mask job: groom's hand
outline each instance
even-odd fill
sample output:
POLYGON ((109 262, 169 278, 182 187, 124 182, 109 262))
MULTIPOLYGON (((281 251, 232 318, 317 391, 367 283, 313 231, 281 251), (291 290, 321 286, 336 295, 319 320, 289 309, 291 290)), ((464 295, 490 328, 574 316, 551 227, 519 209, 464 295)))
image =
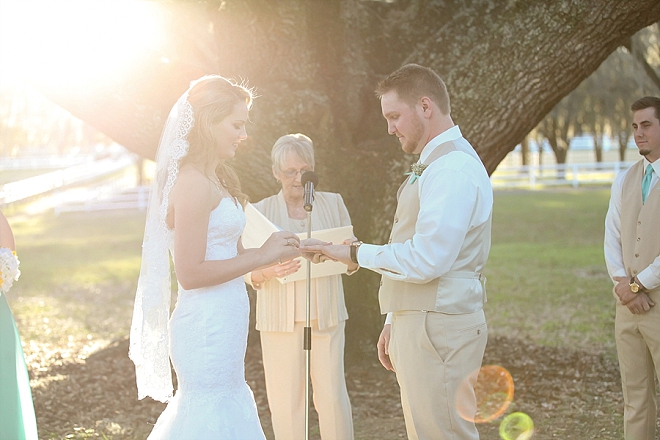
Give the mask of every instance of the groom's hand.
POLYGON ((329 258, 319 251, 310 249, 315 248, 317 246, 323 246, 330 245, 330 242, 326 242, 313 238, 309 238, 301 241, 300 249, 303 257, 309 260, 315 264, 321 263, 329 259, 329 258))
POLYGON ((347 245, 334 245, 330 244, 324 245, 309 245, 305 244, 300 246, 300 250, 305 254, 309 253, 322 254, 329 259, 349 265, 353 264, 350 257, 350 247, 347 245))
POLYGON ((389 370, 394 372, 395 370, 390 360, 389 355, 389 348, 390 336, 391 324, 385 324, 381 333, 377 344, 378 354, 379 360, 385 369, 389 370))

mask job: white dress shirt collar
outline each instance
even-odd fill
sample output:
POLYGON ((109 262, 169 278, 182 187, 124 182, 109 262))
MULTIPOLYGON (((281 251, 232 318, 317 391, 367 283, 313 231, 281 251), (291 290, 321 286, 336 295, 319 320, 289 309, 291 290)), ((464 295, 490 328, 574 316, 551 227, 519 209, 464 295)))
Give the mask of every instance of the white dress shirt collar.
POLYGON ((651 164, 653 168, 656 175, 660 175, 660 160, 656 160, 656 161, 652 163, 645 157, 643 158, 644 164, 643 174, 644 173, 645 173, 647 168, 649 164, 651 164))
POLYGON ((424 162, 435 149, 437 147, 443 143, 461 138, 462 134, 459 127, 455 125, 441 133, 428 142, 421 152, 419 160, 420 163, 424 163, 424 162))

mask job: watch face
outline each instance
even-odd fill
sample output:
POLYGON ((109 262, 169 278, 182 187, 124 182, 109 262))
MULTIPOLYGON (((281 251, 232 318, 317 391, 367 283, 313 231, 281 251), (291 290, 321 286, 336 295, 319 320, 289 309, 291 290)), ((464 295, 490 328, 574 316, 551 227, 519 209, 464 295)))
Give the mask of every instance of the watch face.
POLYGON ((633 293, 637 293, 639 289, 639 287, 636 283, 632 283, 631 285, 630 283, 631 290, 633 293))

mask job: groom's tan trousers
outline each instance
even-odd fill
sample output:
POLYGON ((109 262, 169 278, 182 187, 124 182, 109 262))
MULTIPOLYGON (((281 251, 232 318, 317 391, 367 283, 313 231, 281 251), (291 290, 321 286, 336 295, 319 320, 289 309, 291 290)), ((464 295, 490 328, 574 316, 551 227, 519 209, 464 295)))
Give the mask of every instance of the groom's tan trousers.
MULTIPOLYGON (((267 393, 274 431, 276 440, 301 440, 305 438, 304 414, 305 370, 305 352, 303 348, 303 336, 304 322, 295 322, 293 332, 260 332, 267 393)), ((354 439, 352 413, 344 375, 344 335, 345 321, 340 321, 338 325, 322 330, 318 330, 317 320, 311 321, 312 333, 310 372, 314 406, 318 413, 320 433, 322 440, 350 440, 354 439)))
POLYGON ((484 312, 480 311, 469 314, 452 315, 436 312, 414 311, 393 312, 389 351, 390 359, 395 369, 401 392, 401 398, 408 438, 412 440, 475 440, 480 438, 474 422, 463 417, 467 415, 473 419, 476 412, 476 401, 473 389, 483 357, 487 341, 487 329, 484 312), (472 386, 465 387, 466 382, 472 386))

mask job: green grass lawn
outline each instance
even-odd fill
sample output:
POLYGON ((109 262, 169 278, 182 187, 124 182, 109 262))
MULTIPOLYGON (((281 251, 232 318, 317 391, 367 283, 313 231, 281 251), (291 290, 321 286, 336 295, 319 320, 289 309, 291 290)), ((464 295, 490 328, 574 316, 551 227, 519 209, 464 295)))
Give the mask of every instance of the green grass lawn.
POLYGON ((606 270, 603 254, 604 220, 609 200, 609 188, 597 189, 561 189, 542 191, 496 191, 495 200, 491 255, 486 269, 488 294, 487 317, 492 333, 530 340, 539 344, 605 352, 614 356, 613 326, 614 314, 614 300, 611 293, 612 285, 606 270))
POLYGON ((27 216, 14 209, 7 212, 16 238, 17 252, 20 262, 21 276, 8 295, 24 343, 31 346, 30 351, 38 358, 57 347, 71 347, 71 351, 64 356, 84 356, 114 340, 128 335, 141 254, 141 243, 144 226, 144 213, 137 211, 100 212, 92 213, 68 213, 56 217, 51 212, 40 215, 27 216))
MULTIPOLYGON (((603 227, 610 189, 560 189, 540 191, 496 191, 491 256, 487 266, 488 288, 487 318, 492 333, 526 339, 540 344, 609 352, 613 354, 613 299, 602 253, 603 227)), ((134 293, 139 270, 144 219, 144 213, 137 211, 69 213, 56 217, 51 213, 28 217, 13 209, 6 212, 15 231, 22 276, 8 296, 24 340, 47 344, 86 339, 100 344, 128 334, 134 293)))

